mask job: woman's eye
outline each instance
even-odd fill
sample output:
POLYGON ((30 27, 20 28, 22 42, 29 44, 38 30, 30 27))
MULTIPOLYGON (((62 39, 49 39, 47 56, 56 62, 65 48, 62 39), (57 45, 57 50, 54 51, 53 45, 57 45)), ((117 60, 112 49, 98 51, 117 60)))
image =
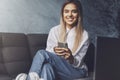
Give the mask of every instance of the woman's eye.
POLYGON ((76 13, 77 13, 77 10, 74 10, 71 12, 76 13))
POLYGON ((68 13, 69 11, 68 10, 64 10, 64 13, 68 13))
POLYGON ((70 10, 72 11, 68 10, 64 10, 64 13, 69 13, 70 12, 74 13, 78 13, 77 10, 70 10))

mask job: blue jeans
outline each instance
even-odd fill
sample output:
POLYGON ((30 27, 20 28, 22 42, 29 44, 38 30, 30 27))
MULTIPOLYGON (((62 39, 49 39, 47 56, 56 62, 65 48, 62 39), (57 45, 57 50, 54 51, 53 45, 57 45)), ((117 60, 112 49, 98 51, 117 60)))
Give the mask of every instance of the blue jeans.
POLYGON ((87 72, 85 69, 81 69, 75 68, 70 64, 63 58, 59 56, 56 55, 56 54, 48 52, 48 51, 43 50, 39 50, 36 54, 33 60, 33 62, 31 68, 29 72, 36 72, 39 76, 45 80, 60 80, 58 79, 63 80, 71 80, 83 77, 85 77, 85 76, 87 72))

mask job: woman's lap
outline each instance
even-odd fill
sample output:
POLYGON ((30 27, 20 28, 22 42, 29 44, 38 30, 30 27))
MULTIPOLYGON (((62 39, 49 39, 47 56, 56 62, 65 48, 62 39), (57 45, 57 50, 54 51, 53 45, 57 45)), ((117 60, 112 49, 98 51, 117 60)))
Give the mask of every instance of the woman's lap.
POLYGON ((36 63, 32 65, 33 68, 30 69, 33 69, 34 70, 30 70, 30 72, 35 70, 34 69, 34 66, 36 69, 37 67, 41 68, 40 70, 39 68, 37 72, 37 68, 35 71, 39 74, 40 73, 42 69, 42 66, 47 63, 48 64, 49 64, 54 68, 55 74, 56 72, 59 77, 60 77, 72 79, 72 78, 76 78, 83 77, 85 74, 85 70, 79 69, 77 69, 75 68, 64 59, 60 57, 53 53, 43 50, 39 50, 35 56, 34 59, 33 63, 36 63), (43 59, 38 59, 41 58, 43 59))

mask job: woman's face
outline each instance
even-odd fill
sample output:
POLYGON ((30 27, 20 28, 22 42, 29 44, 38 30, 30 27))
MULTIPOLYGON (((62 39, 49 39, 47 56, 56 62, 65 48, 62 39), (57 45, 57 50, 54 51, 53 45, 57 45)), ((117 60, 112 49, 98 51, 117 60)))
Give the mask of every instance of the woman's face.
POLYGON ((72 3, 70 3, 66 5, 63 10, 63 18, 66 24, 66 26, 70 26, 71 27, 75 26, 78 19, 78 13, 76 5, 72 3))

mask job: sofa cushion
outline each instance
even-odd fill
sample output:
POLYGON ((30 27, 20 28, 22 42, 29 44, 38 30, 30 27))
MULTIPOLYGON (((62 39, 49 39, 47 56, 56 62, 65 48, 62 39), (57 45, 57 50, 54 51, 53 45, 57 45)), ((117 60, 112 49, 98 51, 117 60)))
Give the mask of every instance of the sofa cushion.
POLYGON ((30 56, 29 52, 30 53, 28 48, 28 44, 26 35, 21 33, 0 33, 0 39, 1 47, 0 45, 1 49, 0 56, 2 56, 1 60, 0 58, 1 63, 0 63, 2 68, 0 68, 1 69, 3 68, 1 75, 3 73, 7 73, 12 76, 15 75, 15 76, 20 73, 23 72, 28 72, 30 65, 30 56))
MULTIPOLYGON (((39 49, 45 49, 46 45, 47 39, 48 34, 30 34, 14 33, 0 33, 0 80, 11 80, 16 77, 19 73, 26 73, 28 72, 31 65, 32 58, 33 58, 36 53, 39 49)), ((87 65, 90 72, 94 71, 93 70, 94 60, 94 45, 90 45, 86 56, 85 61, 87 65)), ((77 79, 80 80, 86 80, 90 78, 88 77, 85 79, 77 79)))
POLYGON ((2 50, 2 34, 0 34, 0 74, 7 74, 7 72, 5 68, 3 59, 2 50))
POLYGON ((7 74, 7 72, 3 61, 2 52, 1 51, 2 51, 0 47, 0 76, 2 74, 7 74))
POLYGON ((94 65, 95 53, 95 47, 93 43, 90 43, 90 44, 87 51, 85 58, 85 62, 88 68, 89 73, 90 72, 94 72, 94 65))
POLYGON ((41 49, 45 49, 46 47, 47 38, 48 34, 29 34, 27 35, 29 44, 29 48, 31 52, 31 58, 33 58, 37 51, 41 49))
POLYGON ((13 78, 8 75, 0 75, 0 80, 13 80, 11 79, 13 78))

